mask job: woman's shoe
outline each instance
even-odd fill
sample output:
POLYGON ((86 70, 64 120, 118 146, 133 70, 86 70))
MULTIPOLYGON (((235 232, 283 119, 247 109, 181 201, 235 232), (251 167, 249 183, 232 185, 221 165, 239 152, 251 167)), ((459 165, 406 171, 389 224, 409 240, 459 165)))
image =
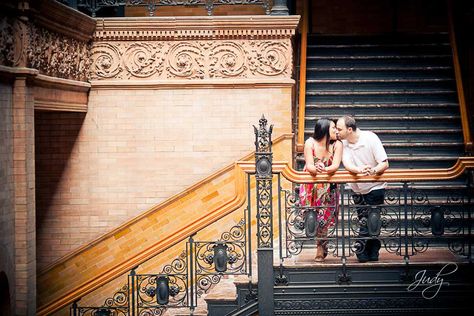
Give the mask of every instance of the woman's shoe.
POLYGON ((327 257, 328 253, 328 249, 327 242, 324 242, 322 246, 323 250, 323 259, 325 259, 327 257))
POLYGON ((327 252, 324 248, 322 244, 318 243, 317 249, 317 253, 315 259, 316 262, 323 262, 325 257, 327 256, 327 252))

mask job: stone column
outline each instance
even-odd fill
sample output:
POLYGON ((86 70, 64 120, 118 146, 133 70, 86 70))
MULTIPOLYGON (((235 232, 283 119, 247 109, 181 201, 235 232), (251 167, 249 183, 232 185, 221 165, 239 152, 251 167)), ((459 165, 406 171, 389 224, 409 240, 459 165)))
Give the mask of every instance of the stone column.
POLYGON ((34 145, 34 102, 32 93, 28 88, 26 77, 16 77, 13 86, 13 149, 13 175, 14 193, 13 197, 14 219, 14 243, 15 251, 14 255, 15 269, 15 297, 16 315, 36 315, 36 234, 35 211, 35 168, 34 145))
MULTIPOLYGON (((32 71, 27 69, 27 48, 29 44, 29 33, 27 24, 28 18, 20 14, 16 19, 13 25, 14 49, 14 56, 13 65, 18 71, 13 82, 13 94, 12 103, 13 115, 12 119, 13 149, 13 198, 14 220, 14 253, 15 275, 14 279, 15 315, 36 315, 36 232, 35 209, 35 177, 34 100, 32 88, 28 88, 28 77, 32 71)), ((21 11, 27 10, 29 6, 28 1, 20 1, 17 8, 21 11)))

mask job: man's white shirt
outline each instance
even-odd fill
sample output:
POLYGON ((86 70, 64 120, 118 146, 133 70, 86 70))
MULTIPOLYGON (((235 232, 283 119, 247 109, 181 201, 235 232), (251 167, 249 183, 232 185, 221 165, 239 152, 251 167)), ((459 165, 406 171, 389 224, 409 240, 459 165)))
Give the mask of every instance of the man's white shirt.
MULTIPOLYGON (((388 159, 386 152, 379 138, 374 132, 358 130, 359 139, 356 143, 352 144, 345 140, 342 141, 344 146, 343 155, 343 162, 350 162, 357 167, 361 167, 367 165, 372 168, 376 166, 380 163, 388 159)), ((349 184, 353 191, 357 193, 366 194, 373 190, 385 188, 387 184, 384 182, 372 182, 368 183, 351 183, 349 184)))

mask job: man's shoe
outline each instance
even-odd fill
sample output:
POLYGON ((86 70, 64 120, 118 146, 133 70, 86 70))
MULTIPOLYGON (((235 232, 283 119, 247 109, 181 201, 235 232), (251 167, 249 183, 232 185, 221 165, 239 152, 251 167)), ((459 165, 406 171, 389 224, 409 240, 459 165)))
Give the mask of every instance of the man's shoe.
POLYGON ((368 258, 370 262, 371 261, 378 261, 379 259, 378 255, 376 256, 371 256, 368 258))
POLYGON ((379 251, 381 247, 381 244, 379 240, 375 239, 371 240, 368 248, 369 248, 367 253, 368 253, 369 262, 370 261, 378 261, 379 259, 379 251))
POLYGON ((358 254, 357 257, 359 262, 362 263, 368 262, 370 260, 369 256, 365 253, 360 253, 362 254, 358 254))

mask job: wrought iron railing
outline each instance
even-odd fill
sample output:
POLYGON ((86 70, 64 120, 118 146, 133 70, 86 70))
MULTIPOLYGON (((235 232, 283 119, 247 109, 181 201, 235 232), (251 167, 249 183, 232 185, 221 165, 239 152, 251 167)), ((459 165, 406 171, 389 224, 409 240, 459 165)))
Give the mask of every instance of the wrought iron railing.
POLYGON ((181 254, 162 268, 160 273, 137 273, 138 267, 131 270, 128 276, 128 281, 100 306, 80 306, 78 300, 72 305, 70 313, 74 316, 86 316, 135 315, 139 316, 150 315, 158 316, 164 314, 169 308, 188 308, 192 311, 196 308, 198 299, 205 294, 226 275, 251 275, 252 271, 251 267, 252 263, 249 240, 251 232, 248 219, 250 212, 246 207, 243 218, 227 231, 221 234, 220 238, 215 241, 209 241, 195 240, 196 234, 189 237, 181 254))
POLYGON ((429 196, 427 191, 416 188, 416 183, 404 183, 398 188, 387 188, 383 204, 377 205, 362 205, 358 202, 363 198, 342 184, 334 185, 331 190, 320 197, 324 201, 318 206, 301 206, 298 184, 294 191, 280 189, 282 205, 279 217, 285 228, 280 231, 280 237, 283 241, 280 251, 281 260, 300 254, 305 245, 321 242, 327 243, 328 255, 340 258, 342 264, 348 258, 363 252, 365 243, 369 240, 379 240, 387 253, 394 254, 402 258, 407 264, 411 257, 427 251, 430 247, 445 247, 454 254, 462 256, 468 259, 472 259, 472 216, 473 212, 472 189, 468 184, 464 189, 457 189, 444 196, 429 196), (316 214, 321 211, 331 215, 325 222, 335 221, 327 227, 327 231, 318 235, 318 227, 324 227, 322 220, 316 214), (367 230, 367 236, 360 236, 360 230, 367 230))
POLYGON ((81 9, 91 14, 92 18, 96 16, 97 12, 105 8, 118 7, 124 6, 145 7, 150 17, 154 16, 155 12, 159 7, 170 6, 204 7, 210 17, 213 13, 213 12, 216 7, 224 5, 257 5, 263 7, 267 15, 270 14, 271 4, 271 0, 60 0, 58 1, 77 9, 81 9))
MULTIPOLYGON (((379 241, 383 252, 399 258, 407 268, 413 257, 433 249, 445 248, 455 255, 472 262, 473 222, 473 176, 474 159, 464 159, 448 172, 444 171, 445 178, 457 178, 462 169, 465 182, 456 189, 443 190, 428 182, 437 180, 422 173, 423 178, 412 178, 401 181, 400 175, 405 175, 405 170, 377 178, 389 182, 382 201, 374 205, 364 204, 361 196, 348 188, 348 182, 367 182, 373 178, 351 177, 342 172, 332 176, 322 175, 311 180, 308 175, 299 174, 283 163, 273 161, 271 133, 272 126, 268 127, 266 118, 261 117, 259 127, 255 127, 256 142, 255 163, 239 162, 240 167, 247 173, 247 206, 242 220, 214 241, 203 241, 198 238, 199 232, 189 237, 180 255, 158 273, 138 273, 139 266, 130 271, 127 282, 100 306, 81 306, 76 301, 70 309, 73 316, 92 315, 163 315, 169 308, 188 308, 192 311, 196 308, 198 300, 226 275, 244 275, 248 277, 249 284, 246 302, 251 303, 258 301, 259 314, 272 315, 274 285, 284 285, 288 281, 282 271, 285 260, 300 255, 304 248, 319 243, 323 244, 329 258, 339 260, 341 271, 338 279, 339 283, 351 283, 351 277, 346 271, 348 260, 362 253, 369 241, 379 241), (322 184, 325 188, 318 196, 319 203, 302 205, 299 194, 304 182, 322 184), (257 254, 258 288, 256 292, 252 287, 252 254, 257 254), (256 216, 256 249, 252 248, 252 230, 251 219, 256 216), (279 252, 280 273, 274 273, 274 248, 279 252), (255 194, 250 191, 252 176, 255 181, 255 194), (255 214, 252 214, 252 199, 255 199, 255 214), (325 216, 317 216, 321 211, 325 216)), ((431 170, 432 175, 440 171, 431 170)))

